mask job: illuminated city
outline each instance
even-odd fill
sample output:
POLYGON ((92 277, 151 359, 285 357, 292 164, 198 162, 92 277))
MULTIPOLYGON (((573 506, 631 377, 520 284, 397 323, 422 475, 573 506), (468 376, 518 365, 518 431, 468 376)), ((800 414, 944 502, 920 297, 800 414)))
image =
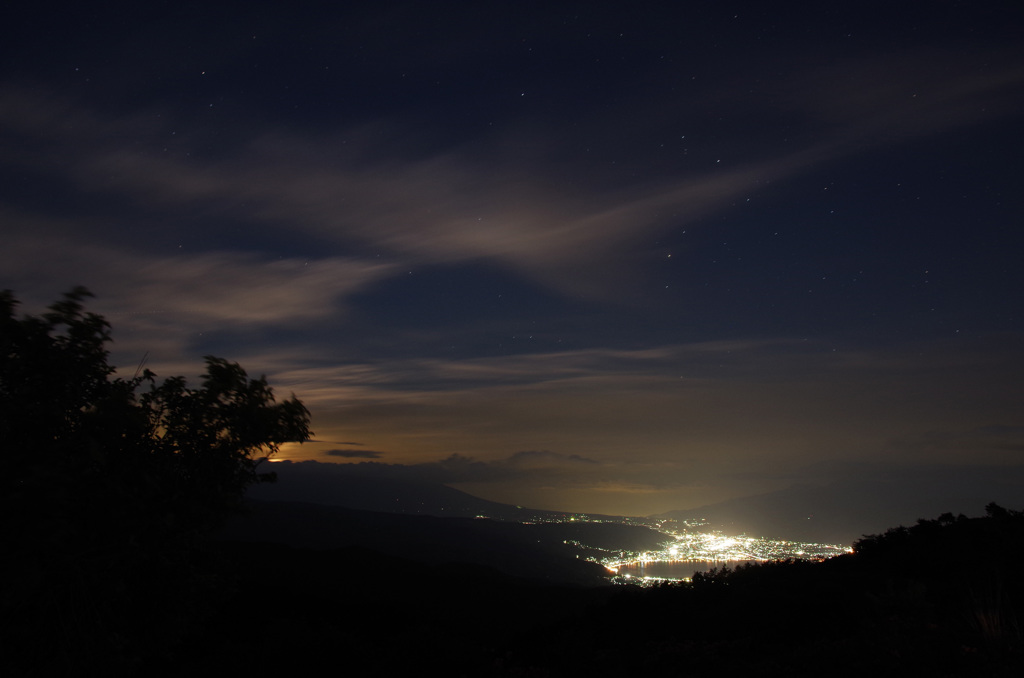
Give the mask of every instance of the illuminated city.
MULTIPOLYGON (((685 566, 675 569, 685 571, 691 562, 698 570, 713 567, 733 567, 742 563, 765 562, 792 559, 821 561, 841 554, 853 552, 850 548, 832 544, 810 543, 742 535, 732 536, 710 528, 700 521, 675 521, 639 518, 624 518, 615 522, 645 526, 664 534, 666 539, 661 549, 641 551, 603 549, 578 542, 567 542, 591 553, 598 551, 606 554, 596 557, 589 555, 585 558, 604 566, 612 575, 613 583, 647 586, 674 581, 689 581, 691 576, 634 575, 623 571, 639 566, 641 572, 650 564, 668 564, 685 566)), ((607 520, 597 520, 585 515, 572 515, 553 522, 610 522, 607 520)))

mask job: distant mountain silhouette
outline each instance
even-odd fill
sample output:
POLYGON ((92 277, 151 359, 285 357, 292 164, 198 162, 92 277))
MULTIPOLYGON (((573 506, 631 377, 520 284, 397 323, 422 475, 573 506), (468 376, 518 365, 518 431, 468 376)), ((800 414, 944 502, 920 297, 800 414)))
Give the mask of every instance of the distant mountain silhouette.
POLYGON ((343 464, 283 461, 271 464, 269 468, 277 474, 279 481, 252 488, 248 494, 251 499, 275 501, 295 501, 390 513, 470 518, 480 515, 501 518, 507 514, 519 517, 520 512, 515 507, 481 499, 433 481, 397 476, 405 467, 389 467, 384 464, 343 464))
POLYGON ((952 507, 956 512, 977 513, 990 499, 984 493, 967 490, 958 493, 935 491, 934 485, 914 482, 888 482, 868 480, 853 480, 824 486, 801 485, 775 492, 734 499, 693 509, 672 511, 656 516, 677 520, 705 519, 711 527, 729 534, 744 534, 789 540, 849 545, 863 535, 883 531, 892 525, 909 524, 922 515, 936 515, 952 507))
MULTIPOLYGON (((246 496, 255 500, 304 502, 371 511, 429 516, 470 518, 483 516, 499 520, 523 522, 566 515, 567 512, 533 509, 494 502, 476 497, 433 480, 421 478, 411 467, 378 463, 345 464, 283 461, 272 463, 268 469, 277 473, 278 481, 252 487, 246 496)), ((614 519, 621 516, 592 515, 598 519, 614 519)))
MULTIPOLYGON (((883 531, 893 525, 908 524, 923 515, 937 515, 946 511, 974 514, 990 501, 1012 505, 1019 503, 1018 477, 1007 477, 996 468, 950 469, 935 467, 887 479, 853 478, 823 486, 799 485, 775 492, 739 498, 695 508, 667 512, 653 517, 679 520, 706 519, 712 528, 728 533, 801 541, 848 545, 865 534, 883 531)), ((284 461, 269 466, 280 477, 277 483, 256 485, 247 495, 254 500, 305 502, 370 511, 424 516, 470 518, 484 516, 497 520, 523 522, 558 518, 566 513, 514 506, 485 500, 447 486, 424 476, 412 467, 379 463, 344 464, 284 461)), ((590 514, 592 519, 613 521, 620 517, 590 514)))

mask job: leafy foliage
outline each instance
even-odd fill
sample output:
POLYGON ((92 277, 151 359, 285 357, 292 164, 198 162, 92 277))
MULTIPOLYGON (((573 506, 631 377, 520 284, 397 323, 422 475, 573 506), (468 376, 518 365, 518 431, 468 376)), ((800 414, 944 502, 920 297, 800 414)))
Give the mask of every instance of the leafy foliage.
POLYGON ((5 471, 0 477, 0 528, 8 541, 5 582, 19 582, 0 602, 5 618, 21 618, 29 647, 53 643, 43 662, 81 660, 90 653, 132 661, 145 645, 194 613, 196 540, 238 507, 247 487, 274 475, 257 472, 261 461, 277 452, 282 443, 309 439, 309 412, 295 396, 277 402, 265 378, 251 379, 239 365, 208 355, 201 388, 189 388, 182 376, 159 381, 148 369, 129 378, 115 377, 106 346, 111 339, 109 322, 82 307, 90 292, 76 287, 41 316, 16 316, 17 302, 9 291, 0 292, 0 447, 5 471), (161 620, 149 628, 137 621, 141 607, 161 609, 161 620))
POLYGON ((0 295, 0 436, 3 440, 7 490, 21 496, 58 484, 98 482, 139 509, 139 503, 157 501, 178 514, 174 517, 180 529, 202 529, 210 526, 240 499, 248 485, 271 477, 256 473, 259 462, 275 453, 283 442, 304 441, 310 436, 308 411, 296 397, 277 403, 265 378, 250 379, 239 365, 208 355, 201 389, 190 389, 183 377, 171 377, 158 384, 149 370, 130 379, 112 378, 114 368, 107 364, 110 325, 100 316, 83 311, 82 300, 90 294, 83 288, 76 288, 41 317, 14 317, 16 303, 9 291, 0 295))

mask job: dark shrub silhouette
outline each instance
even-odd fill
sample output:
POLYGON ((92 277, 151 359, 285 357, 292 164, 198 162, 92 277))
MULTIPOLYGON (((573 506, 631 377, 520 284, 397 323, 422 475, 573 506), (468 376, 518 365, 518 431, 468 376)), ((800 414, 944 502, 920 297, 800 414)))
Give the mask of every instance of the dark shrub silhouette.
POLYGON ((203 587, 213 585, 196 549, 197 540, 238 506, 248 485, 271 477, 257 472, 258 464, 286 441, 304 441, 310 437, 308 410, 294 396, 278 403, 264 378, 250 379, 240 366, 208 355, 201 389, 190 389, 180 376, 159 383, 148 369, 128 379, 115 377, 107 361, 111 327, 103 317, 84 311, 82 300, 92 295, 78 287, 40 316, 16 316, 17 303, 10 292, 0 292, 0 452, 4 463, 0 482, 0 525, 5 543, 4 588, 0 611, 17 628, 5 640, 18 651, 0 661, 21 674, 79 673, 88 666, 111 672, 125 670, 172 638, 197 615, 203 587))

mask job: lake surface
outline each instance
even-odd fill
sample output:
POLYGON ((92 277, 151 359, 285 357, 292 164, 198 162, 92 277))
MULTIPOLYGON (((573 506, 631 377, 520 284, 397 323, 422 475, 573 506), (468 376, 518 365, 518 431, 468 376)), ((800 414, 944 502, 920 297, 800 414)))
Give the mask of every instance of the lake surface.
POLYGON ((655 561, 644 563, 639 562, 619 567, 617 571, 619 575, 629 575, 633 577, 651 577, 673 579, 691 578, 695 572, 706 572, 714 568, 720 568, 727 565, 731 570, 740 565, 757 561, 714 561, 680 560, 678 561, 655 561))

